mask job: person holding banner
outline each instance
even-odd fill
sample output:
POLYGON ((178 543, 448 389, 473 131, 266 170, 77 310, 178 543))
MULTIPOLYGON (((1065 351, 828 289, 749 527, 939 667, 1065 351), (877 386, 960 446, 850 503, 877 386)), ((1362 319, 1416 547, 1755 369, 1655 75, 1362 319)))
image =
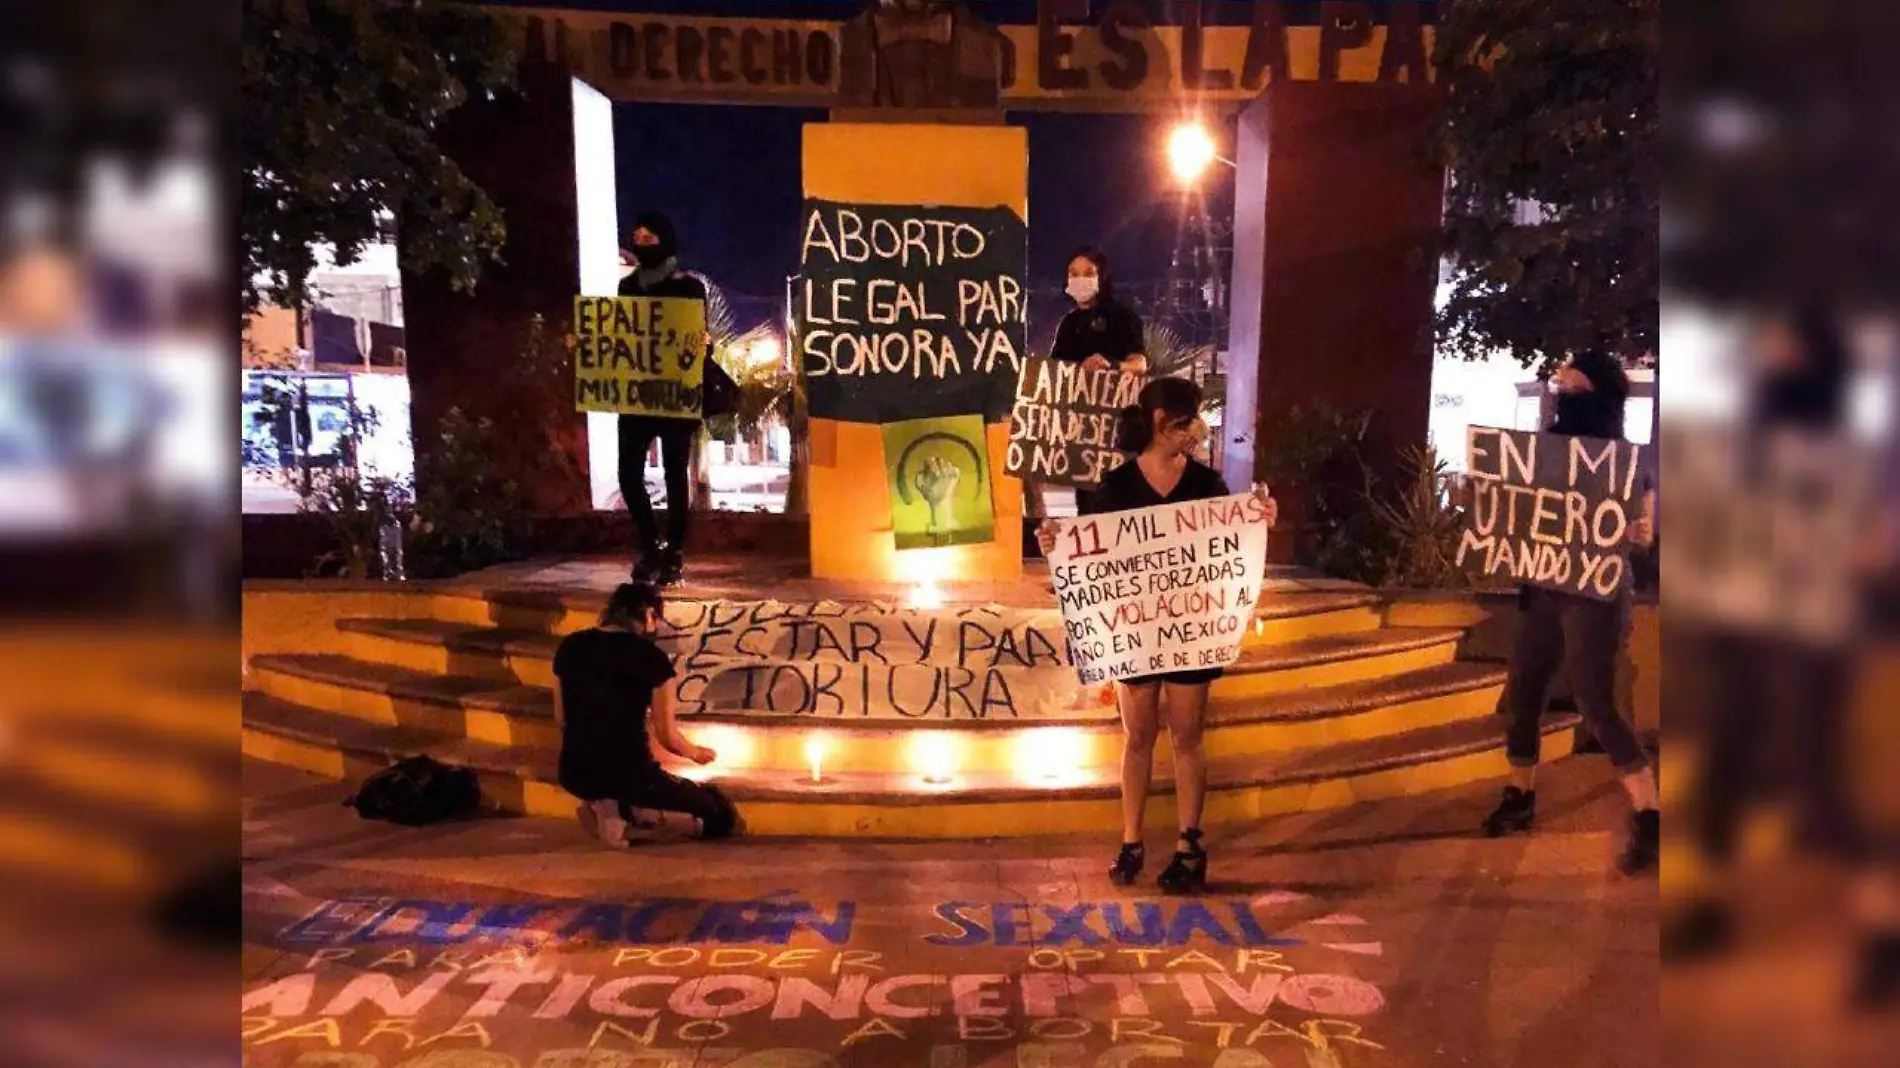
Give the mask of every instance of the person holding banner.
MULTIPOLYGON (((1144 326, 1139 315, 1116 298, 1107 255, 1093 247, 1080 250, 1069 260, 1065 290, 1076 306, 1061 319, 1049 354, 1052 360, 1080 364, 1088 370, 1114 369, 1142 375, 1147 369, 1144 326)), ((1086 513, 1088 502, 1096 491, 1080 488, 1074 490, 1078 511, 1086 513)), ((1041 514, 1041 485, 1034 486, 1036 514, 1041 514)))
POLYGON ((1050 354, 1051 359, 1081 364, 1091 370, 1116 368, 1125 372, 1144 373, 1147 369, 1143 323, 1139 315, 1116 299, 1107 257, 1098 249, 1086 248, 1076 253, 1068 263, 1066 293, 1077 305, 1060 321, 1050 354))
MULTIPOLYGON (((633 571, 634 580, 672 586, 682 578, 689 513, 689 468, 701 419, 622 414, 618 418, 618 463, 622 496, 637 531, 639 555, 633 571), (667 529, 664 547, 645 480, 646 455, 657 440, 661 447, 667 498, 667 529)), ((667 297, 706 300, 706 283, 679 270, 680 249, 674 225, 665 214, 651 210, 637 217, 630 234, 633 269, 622 278, 618 291, 621 296, 667 297)), ((709 340, 701 342, 704 356, 710 358, 709 340)))
MULTIPOLYGON (((1565 667, 1579 712, 1611 760, 1633 805, 1629 838, 1617 864, 1628 875, 1652 869, 1658 858, 1660 832, 1656 776, 1641 743, 1616 708, 1614 684, 1618 651, 1625 633, 1623 600, 1602 600, 1526 585, 1520 590, 1518 631, 1507 678, 1504 703, 1509 722, 1506 747, 1512 773, 1497 808, 1483 820, 1483 832, 1492 837, 1529 830, 1535 816, 1535 774, 1541 743, 1540 723, 1549 688, 1560 666, 1565 667)), ((1610 439, 1624 438, 1624 407, 1630 391, 1628 378, 1617 358, 1602 350, 1586 350, 1568 358, 1552 377, 1556 412, 1548 433, 1610 439)), ((1653 543, 1653 492, 1646 496, 1642 514, 1631 526, 1631 542, 1641 548, 1653 543)))
MULTIPOLYGON (((1209 687, 1222 669, 1207 668, 1136 677, 1117 681, 1117 702, 1124 730, 1121 788, 1123 832, 1121 849, 1109 872, 1112 882, 1129 886, 1140 876, 1145 860, 1142 827, 1152 780, 1154 749, 1162 722, 1168 726, 1174 753, 1176 794, 1180 832, 1174 856, 1157 881, 1169 893, 1199 893, 1207 884, 1208 856, 1200 827, 1207 777, 1203 724, 1209 687)), ((1102 514, 1230 496, 1221 475, 1193 457, 1205 435, 1199 386, 1183 378, 1161 378, 1148 383, 1135 404, 1124 410, 1118 430, 1118 446, 1135 457, 1106 477, 1085 514, 1102 514)), ((1059 520, 1047 520, 1038 527, 1038 539, 1045 555, 1053 551, 1063 528, 1059 520)), ((1262 487, 1257 487, 1268 526, 1277 519, 1277 505, 1262 487)))

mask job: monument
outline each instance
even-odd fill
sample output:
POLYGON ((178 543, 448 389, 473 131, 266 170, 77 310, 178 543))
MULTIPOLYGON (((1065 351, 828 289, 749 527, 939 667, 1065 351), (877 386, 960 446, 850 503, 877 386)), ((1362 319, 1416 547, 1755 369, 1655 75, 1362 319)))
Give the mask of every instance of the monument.
POLYGON ((940 0, 877 0, 876 4, 841 26, 839 106, 845 108, 966 109, 997 110, 1001 105, 1002 50, 1001 37, 965 3, 940 0))

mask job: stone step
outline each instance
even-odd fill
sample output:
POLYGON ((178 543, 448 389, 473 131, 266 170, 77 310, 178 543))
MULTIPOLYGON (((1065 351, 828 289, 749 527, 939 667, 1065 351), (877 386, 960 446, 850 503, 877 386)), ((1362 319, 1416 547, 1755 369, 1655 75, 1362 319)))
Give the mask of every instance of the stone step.
MULTIPOLYGON (((862 711, 848 705, 855 690, 871 696, 909 691, 901 703, 928 719, 932 692, 946 717, 969 705, 970 718, 979 718, 999 696, 1011 707, 1046 716, 1074 690, 1069 669, 1050 660, 1050 645, 1003 655, 984 649, 964 667, 853 662, 828 652, 817 657, 738 656, 677 650, 683 684, 697 673, 704 679, 699 690, 683 688, 680 697, 691 712, 763 705, 773 711, 825 711, 833 706, 820 704, 823 687, 829 684, 840 712, 875 715, 882 711, 874 699, 862 711), (839 675, 818 674, 815 664, 830 664, 839 675), (860 668, 879 677, 866 681, 857 677, 860 668), (885 684, 884 673, 895 672, 896 682, 885 684), (753 704, 746 704, 741 694, 754 694, 753 704), (785 694, 778 689, 805 680, 785 694), (757 700, 762 685, 769 700, 757 700)), ((552 658, 560 639, 544 632, 425 619, 339 619, 345 653, 357 659, 428 672, 544 687, 553 685, 552 658)), ((1214 688, 1217 695, 1256 696, 1367 679, 1452 661, 1462 632, 1452 628, 1420 629, 1387 628, 1334 634, 1247 648, 1214 688)), ((721 646, 719 653, 743 651, 721 646)))
MULTIPOLYGON (((817 784, 778 771, 714 773, 712 777, 741 807, 748 833, 767 835, 878 836, 904 838, 975 838, 1106 831, 1118 825, 1118 789, 1113 770, 1048 768, 958 775, 936 786, 913 774, 834 772, 817 784)), ((1217 826, 1447 788, 1503 774, 1502 730, 1493 719, 1478 719, 1420 728, 1396 735, 1277 754, 1215 758, 1210 762, 1205 826, 1217 826)), ((358 778, 419 751, 480 772, 486 801, 502 811, 571 818, 576 802, 556 784, 550 755, 545 749, 484 743, 404 726, 381 726, 251 693, 245 697, 243 751, 248 756, 339 778, 358 778)), ((1164 765, 1159 769, 1148 821, 1156 830, 1174 827, 1173 786, 1164 765)), ((1552 717, 1546 723, 1546 757, 1567 755, 1574 717, 1552 717)))
MULTIPOLYGON (((450 585, 434 589, 428 596, 427 614, 443 621, 532 633, 562 635, 594 625, 607 602, 607 592, 450 585)), ((1305 584, 1271 584, 1256 609, 1250 641, 1279 642, 1377 628, 1381 622, 1385 599, 1365 587, 1349 585, 1314 589, 1305 584)), ((753 606, 774 604, 767 601, 698 602, 675 598, 669 617, 691 619, 700 612, 694 606, 715 603, 730 611, 750 611, 753 606)), ((929 612, 896 608, 920 616, 954 614, 957 607, 929 612)), ((1056 615, 1053 594, 1040 610, 1056 615)), ((1030 612, 1035 608, 1000 608, 1005 613, 1030 612)))
MULTIPOLYGON (((843 771, 894 772, 946 764, 959 768, 1004 769, 1028 761, 1039 748, 1053 747, 1082 767, 1108 767, 1119 762, 1121 730, 1110 707, 1048 720, 867 721, 737 712, 684 717, 693 737, 718 751, 733 766, 795 773, 810 766, 809 747, 819 747, 821 765, 843 771)), ((559 742, 549 690, 464 676, 448 676, 334 656, 260 656, 253 664, 252 686, 275 698, 385 726, 407 726, 440 736, 466 738, 490 744, 555 750, 559 742)), ((1494 709, 1504 674, 1494 666, 1451 662, 1380 678, 1255 698, 1218 698, 1209 704, 1208 743, 1212 751, 1239 754, 1271 753, 1339 741, 1371 738, 1425 726, 1486 716, 1494 709)))

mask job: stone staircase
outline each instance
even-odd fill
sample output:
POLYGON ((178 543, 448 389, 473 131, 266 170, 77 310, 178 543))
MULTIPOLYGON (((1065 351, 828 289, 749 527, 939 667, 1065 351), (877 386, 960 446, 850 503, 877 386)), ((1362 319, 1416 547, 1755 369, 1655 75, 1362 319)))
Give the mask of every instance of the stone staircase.
MULTIPOLYGON (((690 588, 668 607, 687 733, 722 754, 710 769, 675 769, 718 782, 740 803, 752 834, 909 837, 981 837, 1106 830, 1118 823, 1119 728, 1112 706, 1075 692, 1054 607, 912 609, 831 602, 693 602, 690 588)), ((249 659, 243 717, 245 754, 334 777, 359 777, 417 751, 478 770, 486 797, 505 811, 572 818, 576 802, 556 785, 551 663, 559 637, 596 619, 605 592, 468 582, 376 594, 368 613, 340 598, 295 651, 260 651, 249 659)), ((1504 772, 1500 730, 1492 715, 1504 678, 1498 665, 1459 662, 1457 626, 1389 626, 1380 596, 1362 588, 1283 577, 1270 584, 1239 662, 1214 686, 1205 737, 1209 760, 1208 826, 1450 787, 1504 772)), ((1173 825, 1172 786, 1164 732, 1150 817, 1157 827, 1173 825)), ((1569 720, 1551 719, 1547 749, 1553 757, 1569 749, 1569 720)))

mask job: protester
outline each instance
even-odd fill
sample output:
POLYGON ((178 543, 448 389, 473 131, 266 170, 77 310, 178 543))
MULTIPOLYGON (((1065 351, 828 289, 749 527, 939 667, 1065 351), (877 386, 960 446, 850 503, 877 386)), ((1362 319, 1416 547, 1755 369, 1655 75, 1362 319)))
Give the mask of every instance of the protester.
MULTIPOLYGON (((1201 738, 1209 685, 1222 671, 1216 668, 1137 677, 1117 682, 1117 700, 1124 729, 1121 787, 1123 836, 1120 852, 1109 873, 1114 883, 1130 885, 1140 876, 1145 860, 1142 832, 1159 726, 1165 718, 1174 750, 1176 795, 1180 832, 1175 854, 1157 881, 1169 893, 1197 893, 1207 886, 1208 858, 1200 826, 1206 787, 1206 757, 1201 738)), ((1135 457, 1105 478, 1090 514, 1109 513, 1225 496, 1230 492, 1218 472, 1192 458, 1206 434, 1200 419, 1200 388, 1186 379, 1162 378, 1148 383, 1135 404, 1124 410, 1118 430, 1118 447, 1135 457)), ((1038 538, 1045 555, 1051 551, 1063 526, 1051 519, 1038 527, 1038 538)), ((1269 525, 1277 519, 1277 504, 1259 487, 1269 525)))
MULTIPOLYGON (((618 419, 619 477, 624 501, 636 528, 639 555, 633 571, 634 581, 673 585, 682 579, 688 530, 690 463, 701 419, 622 414, 618 419), (664 546, 645 481, 645 458, 656 440, 660 442, 667 498, 667 532, 664 546)), ((621 296, 667 297, 706 300, 706 283, 679 270, 680 247, 672 220, 656 210, 638 216, 629 235, 634 269, 623 277, 618 290, 621 296)), ((702 339, 703 353, 712 372, 708 339, 702 339)))
POLYGON ((1060 321, 1050 354, 1052 359, 1080 364, 1091 370, 1115 368, 1127 372, 1144 373, 1147 369, 1143 323, 1138 314, 1116 299, 1106 254, 1090 247, 1079 251, 1068 263, 1066 291, 1077 306, 1060 321))
MULTIPOLYGON (((1131 373, 1145 373, 1148 365, 1143 324, 1139 315, 1116 298, 1107 256, 1098 249, 1086 248, 1076 253, 1068 262, 1066 292, 1076 305, 1059 323, 1050 354, 1053 360, 1078 364, 1090 370, 1115 369, 1131 373)), ((1031 482, 1029 503, 1035 515, 1042 515, 1042 486, 1031 482)), ((1078 512, 1087 514, 1092 490, 1079 487, 1074 493, 1078 512)))
POLYGON ((669 657, 654 643, 665 603, 652 585, 631 582, 616 588, 597 626, 564 637, 555 654, 554 715, 562 733, 558 770, 560 785, 583 802, 578 813, 584 826, 609 844, 624 845, 634 808, 686 813, 698 820, 702 839, 724 838, 734 833, 738 813, 718 789, 673 776, 658 765, 649 738, 664 750, 703 766, 717 758, 712 750, 692 743, 679 730, 670 680, 676 675, 669 657))
MULTIPOLYGON (((1689 903, 1668 920, 1662 942, 1665 959, 1680 960, 1726 949, 1733 937, 1732 901, 1743 888, 1734 871, 1740 818, 1756 803, 1777 799, 1790 801, 1798 845, 1839 863, 1855 881, 1847 911, 1858 935, 1858 959, 1849 994, 1859 1007, 1871 1009, 1900 1003, 1900 886, 1890 849, 1884 849, 1851 796, 1847 760, 1858 660, 1855 638, 1866 622, 1858 603, 1869 575, 1893 564, 1892 514, 1876 506, 1859 527, 1867 542, 1858 553, 1802 542, 1757 549, 1767 570, 1781 553, 1832 555, 1836 564, 1827 568, 1803 568, 1799 604, 1775 603, 1767 617, 1693 619, 1696 659, 1713 667, 1702 685, 1682 695, 1703 720, 1703 750, 1692 799, 1698 859, 1689 903)), ((1763 477, 1802 477, 1806 472, 1774 472, 1773 450, 1789 443, 1817 449, 1824 462, 1834 448, 1852 449, 1848 432, 1852 362, 1848 341, 1829 313, 1811 308, 1770 322, 1754 341, 1755 371, 1743 461, 1763 477)), ((1847 485, 1852 465, 1844 464, 1819 485, 1804 479, 1802 498, 1811 506, 1821 503, 1809 493, 1827 489, 1856 501, 1868 487, 1847 485)), ((1786 487, 1766 496, 1785 501, 1786 487)))
MULTIPOLYGON (((1494 837, 1531 828, 1535 813, 1535 772, 1540 756, 1541 720, 1548 690, 1560 666, 1565 667, 1578 710, 1616 768, 1632 806, 1630 836, 1617 865, 1631 876, 1652 868, 1657 860, 1660 830, 1656 777, 1641 743, 1616 708, 1615 663, 1625 632, 1627 604, 1526 586, 1520 591, 1517 635, 1506 685, 1507 751, 1512 773, 1498 806, 1483 822, 1484 833, 1494 837)), ((1615 439, 1624 437, 1624 410, 1629 394, 1629 379, 1617 359, 1603 350, 1585 350, 1566 360, 1553 377, 1555 415, 1549 433, 1615 439)), ((1642 513, 1631 525, 1631 540, 1644 547, 1653 540, 1653 497, 1646 494, 1642 513)))

